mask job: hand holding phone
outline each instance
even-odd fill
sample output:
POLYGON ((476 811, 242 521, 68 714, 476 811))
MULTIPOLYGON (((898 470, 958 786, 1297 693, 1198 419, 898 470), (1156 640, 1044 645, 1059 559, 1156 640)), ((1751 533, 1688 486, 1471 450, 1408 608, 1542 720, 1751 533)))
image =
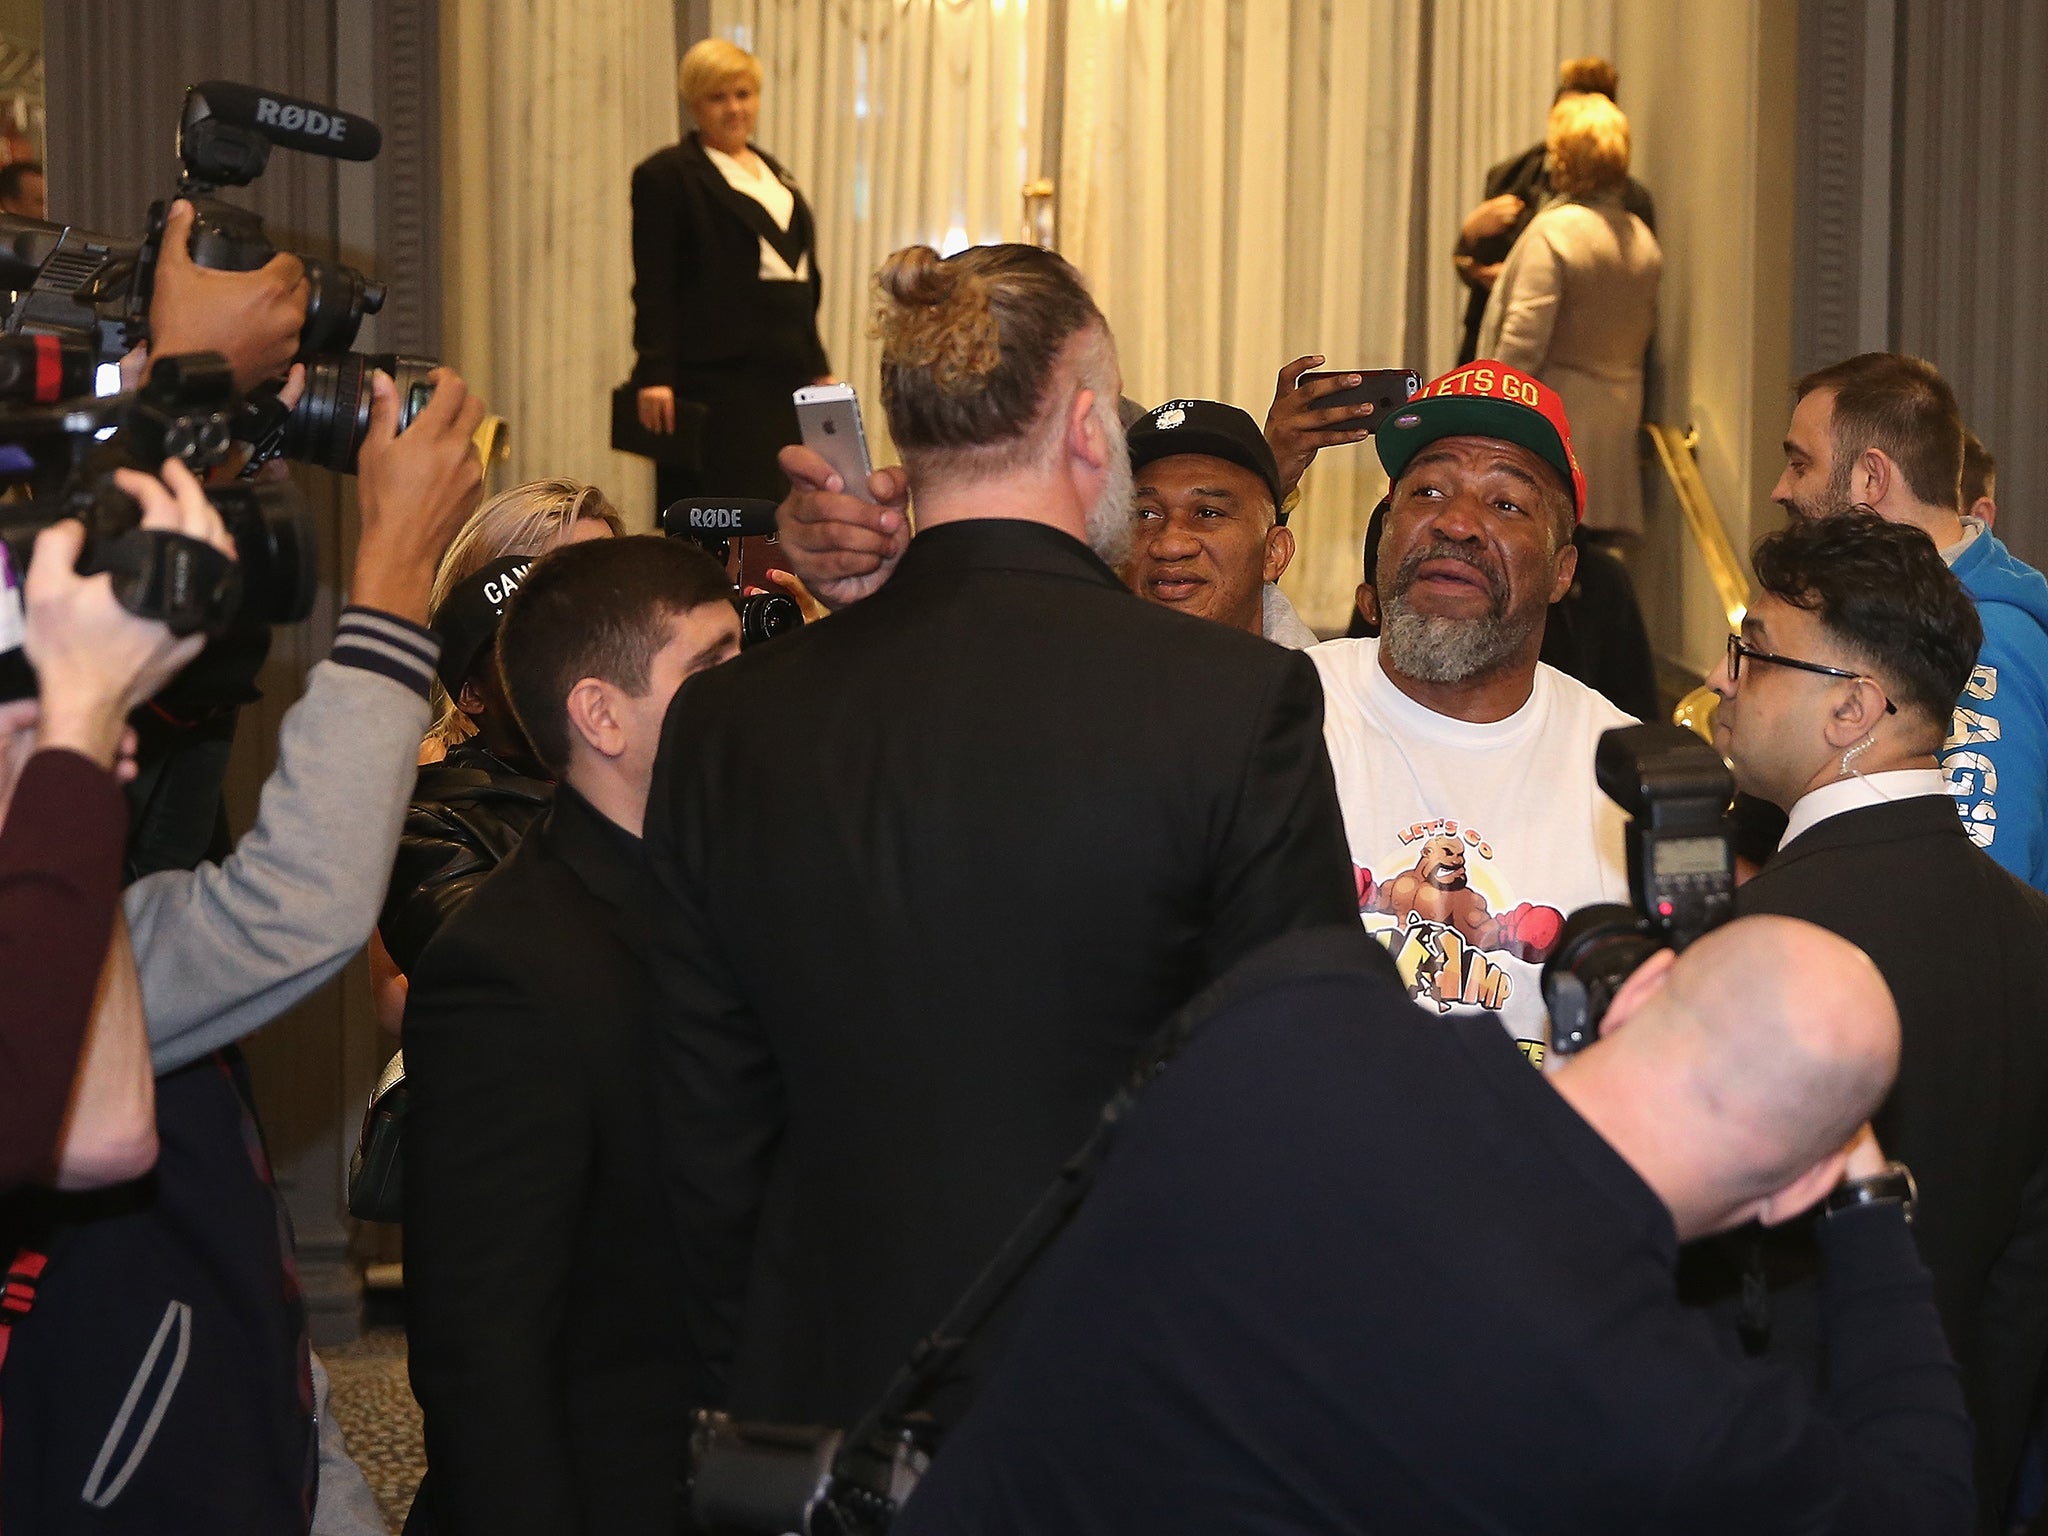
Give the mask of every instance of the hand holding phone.
POLYGON ((1320 449, 1357 443, 1372 435, 1381 419, 1414 394, 1420 382, 1416 372, 1405 369, 1317 370, 1325 358, 1310 354, 1291 361, 1280 370, 1264 431, 1279 466, 1283 498, 1292 492, 1320 449))

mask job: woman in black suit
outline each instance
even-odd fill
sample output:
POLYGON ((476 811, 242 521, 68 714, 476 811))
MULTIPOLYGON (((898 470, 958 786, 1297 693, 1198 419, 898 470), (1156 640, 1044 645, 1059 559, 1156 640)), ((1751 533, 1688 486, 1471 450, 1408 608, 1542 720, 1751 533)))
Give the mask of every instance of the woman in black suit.
POLYGON ((640 419, 652 432, 676 432, 679 413, 702 415, 700 469, 657 465, 658 505, 694 494, 781 497, 788 489, 775 453, 799 437, 791 396, 796 387, 829 380, 829 366, 815 321, 821 292, 811 211, 786 169, 749 142, 758 116, 761 67, 753 56, 724 39, 706 39, 689 49, 682 62, 678 88, 697 126, 681 143, 658 152, 636 168, 632 180, 636 370, 640 419))

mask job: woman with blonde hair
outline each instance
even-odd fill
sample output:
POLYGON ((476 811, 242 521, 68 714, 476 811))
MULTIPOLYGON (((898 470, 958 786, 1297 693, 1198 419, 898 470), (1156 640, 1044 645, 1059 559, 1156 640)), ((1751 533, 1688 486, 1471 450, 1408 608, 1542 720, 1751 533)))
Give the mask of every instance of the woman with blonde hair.
POLYGON ((796 388, 831 378, 816 319, 821 293, 812 212, 788 170, 751 141, 759 110, 762 70, 758 59, 727 40, 710 37, 689 48, 680 65, 679 90, 695 126, 679 144, 660 151, 634 169, 632 183, 636 373, 640 421, 653 433, 685 432, 701 445, 697 471, 657 463, 658 506, 694 494, 781 497, 788 489, 775 455, 799 436, 791 395, 796 388))
MULTIPOLYGON (((452 591, 489 562, 508 555, 537 556, 565 544, 624 533, 622 518, 599 487, 564 479, 546 479, 511 487, 480 506, 447 549, 435 573, 428 611, 437 615, 452 591)), ((433 693, 434 717, 420 761, 438 761, 450 747, 476 733, 472 721, 482 702, 473 697, 467 708, 436 683, 433 693)))
POLYGON ((1607 96, 1569 93, 1551 108, 1546 139, 1554 200, 1533 218, 1509 252, 1486 306, 1476 356, 1506 362, 1555 387, 1565 406, 1588 491, 1583 526, 1591 534, 1629 540, 1643 529, 1638 442, 1645 354, 1654 327, 1662 263, 1661 248, 1645 222, 1623 205, 1631 152, 1628 119, 1607 96))

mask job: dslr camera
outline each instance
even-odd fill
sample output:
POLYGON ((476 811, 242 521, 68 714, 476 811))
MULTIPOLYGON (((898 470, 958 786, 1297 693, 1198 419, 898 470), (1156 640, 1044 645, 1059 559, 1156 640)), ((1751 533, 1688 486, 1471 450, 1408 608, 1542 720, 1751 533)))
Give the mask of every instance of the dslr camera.
POLYGON ((1595 770, 1598 787, 1630 815, 1626 840, 1631 906, 1605 902, 1578 909, 1567 918, 1542 973, 1541 989, 1550 1016, 1550 1052, 1571 1055, 1598 1038, 1601 1021, 1622 985, 1643 962, 1662 948, 1678 951, 1734 915, 1734 843, 1727 813, 1735 794, 1734 776, 1718 752, 1692 731, 1672 724, 1644 724, 1605 731, 1596 748, 1595 770))
MULTIPOLYGON (((67 383, 148 340, 150 312, 169 199, 151 204, 140 238, 0 214, 0 287, 17 291, 0 366, 0 401, 52 402, 80 392, 67 383)), ((382 147, 379 129, 367 119, 244 84, 209 82, 188 87, 176 139, 182 173, 174 193, 194 206, 188 250, 195 264, 218 270, 255 271, 278 254, 258 213, 214 196, 222 188, 248 186, 262 174, 274 145, 343 160, 370 161, 382 147)), ((275 455, 352 474, 370 420, 370 371, 382 367, 399 386, 402 430, 429 398, 431 359, 350 352, 363 319, 382 310, 385 287, 344 263, 301 255, 310 294, 297 359, 306 365, 306 387, 296 407, 284 408, 274 383, 253 392, 236 413, 232 435, 255 446, 245 474, 275 455)))
MULTIPOLYGON (((303 497, 291 483, 217 485, 207 492, 236 546, 233 560, 200 539, 140 527, 140 506, 113 482, 113 471, 124 467, 156 474, 166 458, 178 458, 201 476, 228 452, 238 401, 228 363, 215 353, 158 358, 147 385, 132 395, 0 413, 0 481, 32 487, 31 499, 0 502, 0 603, 13 605, 18 595, 5 589, 26 572, 36 534, 59 519, 77 517, 87 532, 76 568, 82 575, 109 573, 117 597, 130 612, 165 623, 174 633, 219 636, 235 627, 299 622, 310 614, 317 591, 317 537, 303 497)), ((34 677, 19 646, 0 654, 0 700, 34 693, 34 677)), ((0 607, 0 630, 12 615, 0 607)))
POLYGON ((776 551, 776 503, 758 498, 699 498, 679 501, 659 511, 657 522, 666 537, 690 539, 725 567, 733 583, 733 599, 741 618, 741 648, 748 648, 801 627, 803 614, 795 599, 781 592, 746 590, 767 584, 766 570, 776 551))

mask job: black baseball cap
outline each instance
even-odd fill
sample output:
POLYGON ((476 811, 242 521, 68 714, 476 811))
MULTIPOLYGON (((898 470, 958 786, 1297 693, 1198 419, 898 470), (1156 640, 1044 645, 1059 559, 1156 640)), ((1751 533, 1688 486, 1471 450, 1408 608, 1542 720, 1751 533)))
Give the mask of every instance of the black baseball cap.
POLYGON ((469 677, 479 655, 491 644, 510 598, 537 557, 532 555, 506 555, 491 561, 453 588, 432 615, 432 627, 443 643, 436 673, 450 697, 456 696, 469 677))
POLYGON ((1133 471, 1162 459, 1182 454, 1207 455, 1238 465, 1259 477, 1269 489, 1277 516, 1285 521, 1276 458, 1254 419, 1240 408, 1213 400, 1179 399, 1166 402, 1143 415, 1126 432, 1133 471))

